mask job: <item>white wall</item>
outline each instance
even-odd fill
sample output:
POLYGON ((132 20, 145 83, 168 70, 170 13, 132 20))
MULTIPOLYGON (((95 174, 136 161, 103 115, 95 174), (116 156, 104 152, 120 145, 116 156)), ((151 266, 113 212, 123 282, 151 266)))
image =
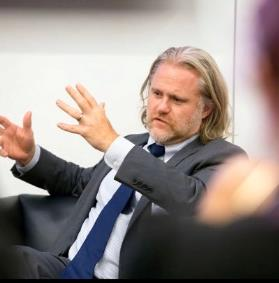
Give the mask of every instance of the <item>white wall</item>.
POLYGON ((235 117, 234 122, 234 142, 244 147, 251 156, 263 158, 269 157, 272 151, 269 138, 269 125, 268 118, 266 114, 265 103, 262 99, 257 77, 257 58, 255 36, 256 31, 254 26, 255 21, 256 9, 261 1, 249 0, 237 0, 237 19, 236 23, 237 27, 236 48, 236 68, 235 85, 234 108, 235 117))
MULTIPOLYGON (((78 4, 74 1, 22 1, 14 0, 4 4, 0 2, 0 33, 1 37, 0 50, 0 113, 15 122, 20 123, 25 112, 29 110, 33 111, 33 126, 37 143, 64 158, 84 166, 91 166, 102 156, 80 138, 61 131, 55 126, 59 121, 72 121, 56 107, 55 102, 58 98, 71 102, 64 90, 65 85, 81 82, 87 86, 99 101, 105 101, 107 112, 114 126, 120 134, 136 133, 144 130, 140 122, 139 109, 140 109, 139 90, 152 62, 162 51, 171 46, 193 45, 207 50, 216 60, 227 81, 233 102, 233 79, 235 0, 152 0, 130 1, 126 0, 82 1, 78 4)), ((41 191, 14 178, 9 171, 14 162, 1 158, 0 163, 0 184, 1 194, 5 196, 23 193, 41 193, 41 191)), ((237 129, 239 136, 235 143, 247 145, 240 137, 243 133, 242 129, 237 129)), ((241 108, 241 102, 237 101, 236 105, 241 108)), ((242 127, 237 119, 237 127, 242 127)))

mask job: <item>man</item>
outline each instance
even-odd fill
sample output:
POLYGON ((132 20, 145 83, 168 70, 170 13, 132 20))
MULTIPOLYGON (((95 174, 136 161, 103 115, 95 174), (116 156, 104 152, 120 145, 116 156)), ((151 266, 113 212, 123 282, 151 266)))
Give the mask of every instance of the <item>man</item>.
POLYGON ((278 279, 279 275, 278 263, 279 259, 279 204, 278 200, 279 176, 279 129, 278 125, 279 117, 279 17, 279 0, 265 0, 260 2, 259 10, 257 10, 255 30, 258 55, 256 69, 269 119, 269 127, 266 136, 269 142, 269 158, 264 160, 254 159, 233 158, 218 172, 208 186, 208 193, 203 196, 199 205, 196 219, 185 219, 168 216, 159 216, 148 219, 138 235, 138 241, 134 243, 134 250, 128 255, 130 261, 121 277, 126 278, 221 278, 238 279, 242 278, 257 279, 261 278, 278 279))
MULTIPOLYGON (((143 85, 141 93, 144 105, 142 119, 149 133, 129 136, 125 138, 118 135, 105 115, 104 105, 98 103, 80 83, 73 89, 70 85, 65 89, 77 104, 79 109, 71 107, 59 99, 56 105, 79 122, 74 125, 59 123, 58 127, 66 131, 81 135, 93 148, 104 152, 104 158, 94 167, 85 169, 61 159, 35 144, 31 127, 31 112, 27 113, 23 120, 23 129, 17 126, 4 117, 0 117, 0 135, 1 155, 16 160, 17 164, 12 169, 15 176, 36 186, 46 189, 52 195, 72 195, 80 198, 56 245, 51 252, 42 254, 29 248, 20 248, 18 252, 25 258, 26 267, 20 276, 26 278, 57 278, 63 271, 63 278, 84 278, 81 274, 85 264, 80 264, 79 258, 92 234, 91 228, 99 225, 106 210, 120 190, 121 183, 127 185, 124 191, 132 192, 123 209, 117 218, 107 243, 103 243, 104 251, 100 254, 96 264, 92 265, 88 277, 107 278, 119 278, 130 259, 126 255, 129 250, 133 250, 133 244, 144 220, 161 213, 189 216, 193 214, 200 197, 206 189, 207 183, 216 170, 227 158, 237 154, 244 154, 243 150, 223 139, 228 125, 228 97, 224 80, 216 64, 209 54, 197 48, 183 47, 168 49, 155 60, 143 85), (159 158, 152 156, 158 153, 159 148, 162 156, 159 158)), ((85 249, 89 256, 93 254, 85 249)), ((98 234, 101 239, 103 234, 98 234)))

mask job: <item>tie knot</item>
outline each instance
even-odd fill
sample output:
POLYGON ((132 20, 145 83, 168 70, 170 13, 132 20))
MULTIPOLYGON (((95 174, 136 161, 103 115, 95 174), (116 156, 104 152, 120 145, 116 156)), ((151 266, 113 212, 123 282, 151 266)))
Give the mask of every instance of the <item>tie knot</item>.
POLYGON ((156 157, 159 157, 164 155, 165 153, 165 147, 161 145, 159 145, 155 143, 152 144, 148 146, 148 151, 149 149, 150 153, 156 157))

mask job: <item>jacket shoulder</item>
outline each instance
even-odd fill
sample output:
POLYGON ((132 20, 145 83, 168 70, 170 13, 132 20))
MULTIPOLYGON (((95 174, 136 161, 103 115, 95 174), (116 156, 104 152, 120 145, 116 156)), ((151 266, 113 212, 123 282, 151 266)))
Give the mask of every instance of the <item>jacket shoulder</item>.
POLYGON ((206 148, 212 150, 222 151, 226 152, 230 152, 233 154, 242 154, 247 155, 246 151, 238 145, 237 145, 222 138, 218 138, 218 139, 213 140, 206 144, 205 147, 206 148))
POLYGON ((139 134, 133 134, 127 135, 124 137, 135 144, 139 144, 137 145, 141 144, 146 143, 149 137, 149 134, 147 133, 143 133, 139 134))

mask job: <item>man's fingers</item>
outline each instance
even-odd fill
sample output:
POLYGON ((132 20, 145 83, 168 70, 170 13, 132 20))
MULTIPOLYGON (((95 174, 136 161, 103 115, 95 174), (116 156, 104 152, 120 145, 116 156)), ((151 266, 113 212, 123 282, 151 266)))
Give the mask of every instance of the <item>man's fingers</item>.
POLYGON ((56 103, 59 108, 63 111, 68 114, 75 119, 78 119, 80 116, 80 111, 79 111, 68 105, 62 101, 58 99, 56 103))
POLYGON ((30 111, 28 112, 24 115, 23 122, 23 128, 27 130, 30 130, 32 126, 32 114, 30 111))
POLYGON ((1 125, 5 128, 9 127, 11 124, 11 123, 8 119, 3 116, 0 116, 0 125, 1 125))
POLYGON ((89 109, 90 111, 91 106, 87 100, 77 91, 72 87, 71 86, 67 86, 66 89, 67 92, 77 104, 82 111, 86 113, 89 109))
POLYGON ((4 132, 4 130, 1 126, 0 128, 0 134, 1 136, 4 132))
POLYGON ((78 83, 76 86, 77 89, 80 93, 87 101, 92 107, 94 107, 98 104, 97 103, 95 99, 90 93, 82 84, 78 83))
POLYGON ((76 134, 81 134, 81 130, 79 125, 71 125, 63 123, 58 123, 57 126, 61 129, 68 132, 76 134))

